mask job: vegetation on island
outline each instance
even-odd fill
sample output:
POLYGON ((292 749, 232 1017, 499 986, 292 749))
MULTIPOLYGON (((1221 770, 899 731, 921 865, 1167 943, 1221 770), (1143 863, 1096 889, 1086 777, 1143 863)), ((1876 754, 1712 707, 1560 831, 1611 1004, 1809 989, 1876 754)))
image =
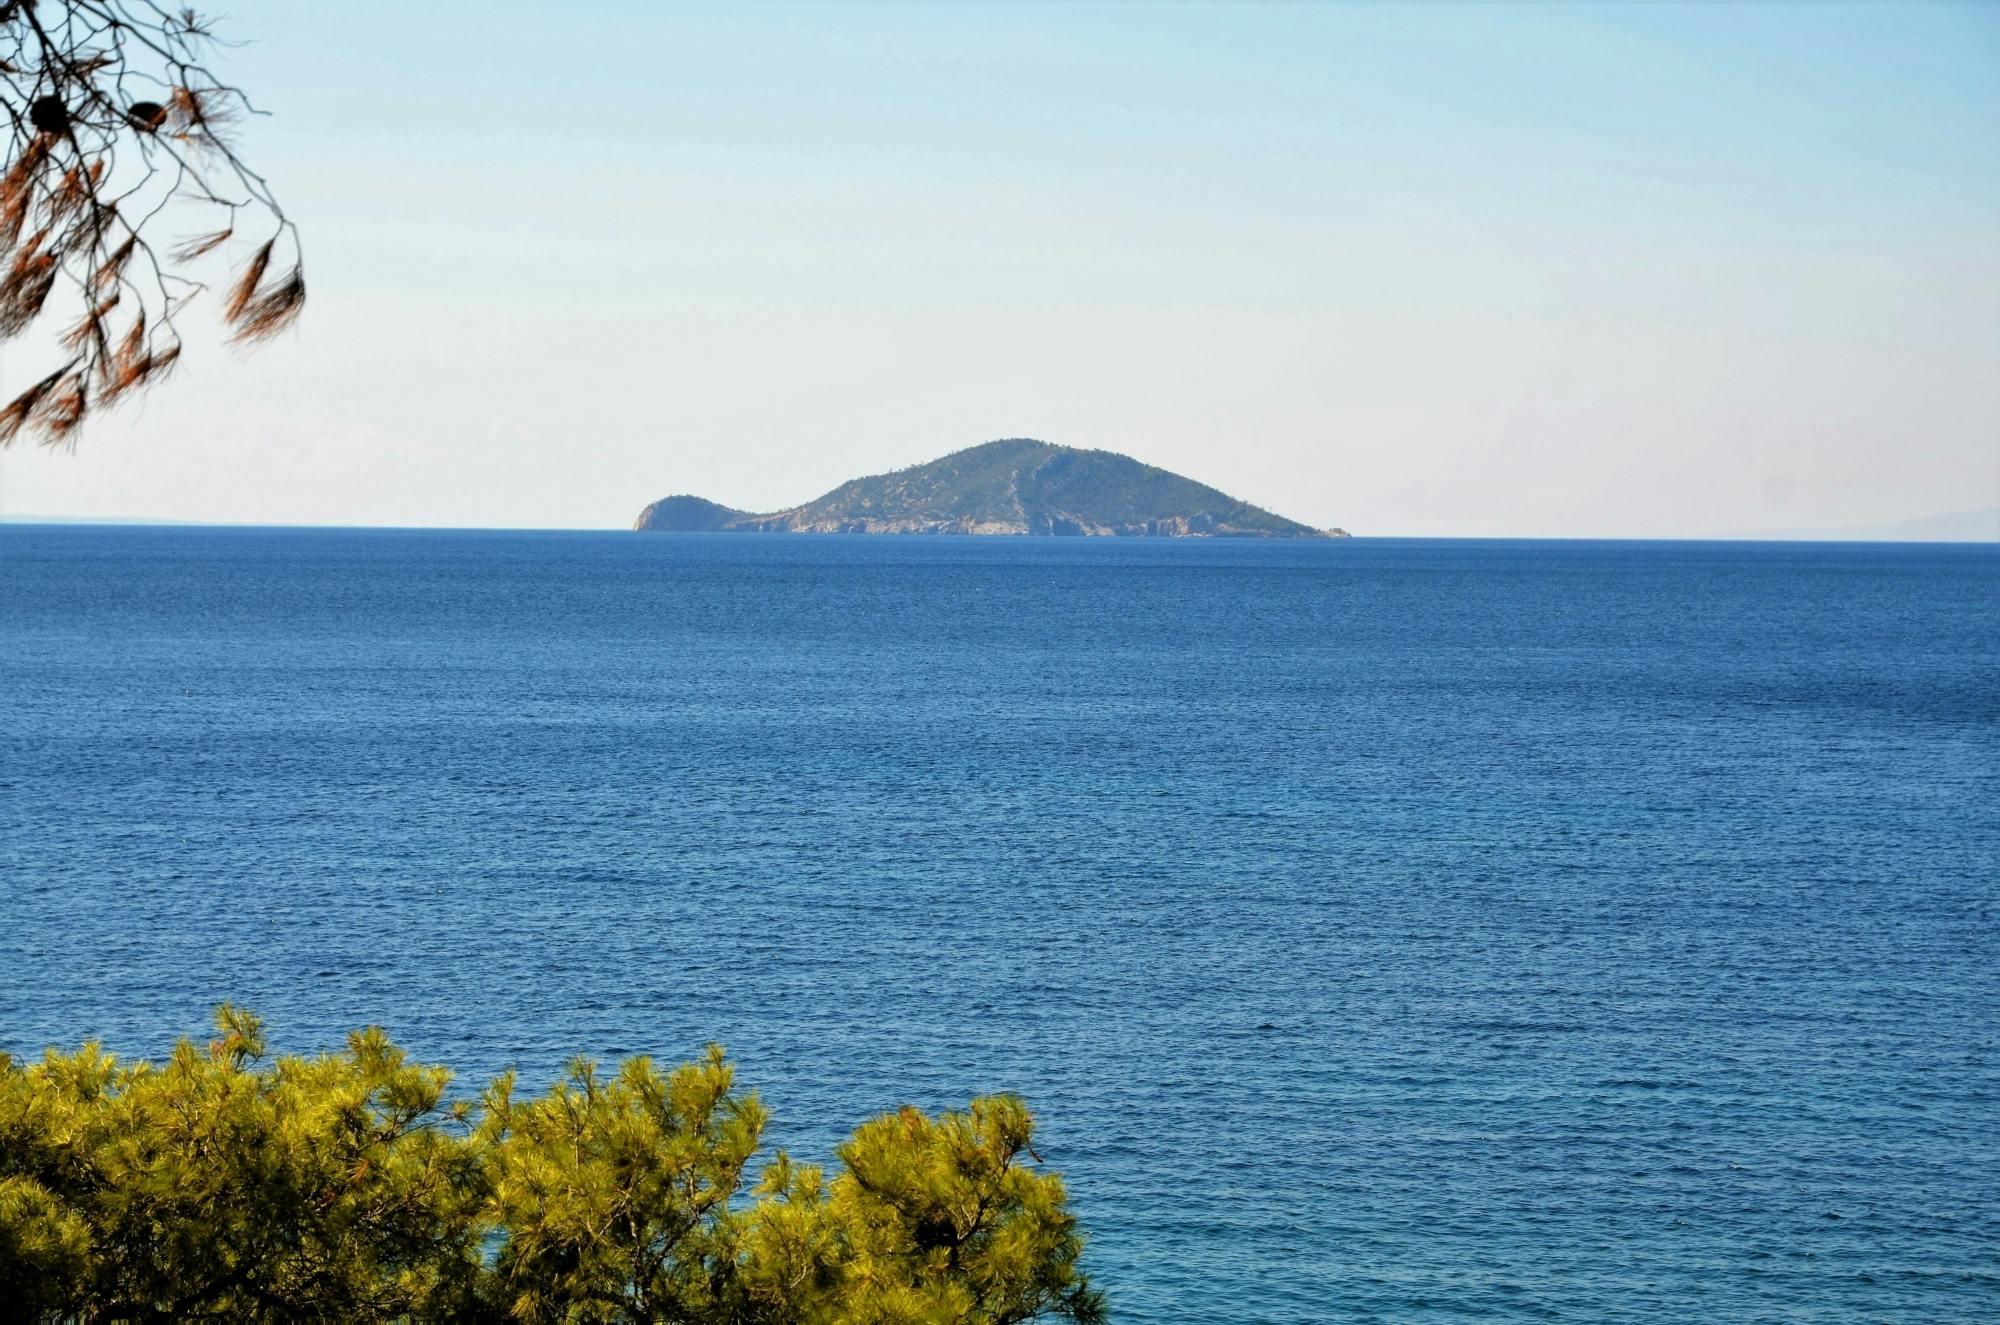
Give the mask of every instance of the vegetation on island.
POLYGON ((685 531, 1132 535, 1147 536, 1323 537, 1338 532, 1313 529, 1184 477, 1113 452, 1065 447, 1030 439, 1003 439, 960 450, 930 462, 885 474, 853 479, 809 503, 773 514, 752 514, 688 495, 666 497, 643 510, 634 527, 642 531, 685 531))
POLYGON ((1033 1121, 1020 1099, 998 1095, 934 1117, 909 1108, 863 1123, 839 1149, 837 1174, 775 1154, 752 1179, 767 1115, 754 1093, 739 1091, 721 1049, 667 1072, 638 1057, 609 1074, 580 1059, 543 1095, 522 1098, 508 1074, 475 1099, 453 1098, 448 1069, 411 1062, 378 1028, 356 1032, 336 1055, 267 1058, 261 1020, 225 1004, 205 1047, 184 1039, 165 1063, 121 1062, 94 1043, 24 1064, 0 1054, 0 1296, 13 1320, 78 1321, 160 1319, 661 1322, 828 1325, 1000 1325, 1043 1317, 1101 1321, 1104 1306, 1077 1266, 1082 1241, 1059 1176, 1042 1168, 1031 1144, 1033 1121))

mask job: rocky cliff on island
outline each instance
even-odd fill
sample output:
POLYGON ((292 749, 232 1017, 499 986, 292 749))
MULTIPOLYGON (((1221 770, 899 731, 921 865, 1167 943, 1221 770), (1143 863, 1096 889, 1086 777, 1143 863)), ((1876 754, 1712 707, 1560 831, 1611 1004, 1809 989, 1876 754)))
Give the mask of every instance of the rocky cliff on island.
POLYGON ((1108 536, 1320 538, 1347 536, 1341 529, 1318 529, 1284 518, 1189 479, 1112 452, 1063 447, 1027 438, 988 442, 924 464, 886 474, 853 479, 810 503, 769 514, 746 513, 693 495, 668 496, 644 508, 634 526, 639 531, 727 532, 1020 534, 1108 536))

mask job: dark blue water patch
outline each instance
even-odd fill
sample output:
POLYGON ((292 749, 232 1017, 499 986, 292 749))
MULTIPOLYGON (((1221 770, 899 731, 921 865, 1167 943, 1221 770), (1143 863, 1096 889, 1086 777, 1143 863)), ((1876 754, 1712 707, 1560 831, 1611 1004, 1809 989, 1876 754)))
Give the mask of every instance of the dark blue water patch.
POLYGON ((265 1010, 285 1048, 322 1049, 367 1020, 477 1079, 511 1063, 543 1080, 574 1050, 683 1057, 720 1038, 775 1110, 774 1141, 820 1156, 860 1118, 904 1102, 940 1108, 995 1088, 1028 1094, 1093 1236, 1090 1259, 1123 1321, 1971 1321, 2000 1315, 2000 944, 2000 551, 1990 547, 914 539, 0 527, 0 1046, 24 1051, 97 1033, 125 1054, 157 1054, 224 996, 265 1010))

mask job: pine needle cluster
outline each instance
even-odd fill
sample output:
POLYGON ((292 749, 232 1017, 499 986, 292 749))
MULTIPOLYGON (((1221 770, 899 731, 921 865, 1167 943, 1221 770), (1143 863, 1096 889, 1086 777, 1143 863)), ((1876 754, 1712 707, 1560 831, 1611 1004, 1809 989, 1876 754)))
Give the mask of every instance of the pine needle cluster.
POLYGON ((835 1176, 777 1153, 750 1182, 767 1116, 755 1093, 739 1092, 721 1048, 666 1072, 636 1057, 609 1075, 578 1059, 548 1092, 522 1100, 506 1075, 475 1099, 452 1099, 450 1071, 413 1062, 377 1028, 355 1032, 338 1055, 268 1058, 260 1019, 225 1004, 206 1046, 183 1040, 165 1063, 123 1063, 94 1043, 26 1065, 0 1055, 0 1297, 16 1320, 71 1321, 143 1319, 674 1322, 720 1325, 1006 1325, 1047 1316, 1100 1322, 1104 1305, 1077 1265, 1083 1242, 1059 1176, 1042 1167, 1032 1147, 1033 1120, 1020 1099, 999 1095, 935 1117, 908 1109, 864 1123, 839 1150, 835 1176))
POLYGON ((61 364, 0 405, 0 448, 27 434, 51 444, 71 443, 90 415, 168 377, 181 357, 178 314, 206 285, 195 276, 201 261, 236 240, 255 246, 231 279, 219 312, 234 342, 265 341, 295 322, 307 292, 297 233, 266 182, 239 157, 229 130, 254 108, 241 90, 219 81, 204 62, 216 39, 207 21, 190 9, 172 11, 145 0, 0 0, 0 104, 8 112, 10 137, 0 173, 0 341, 15 339, 48 317, 57 319, 61 364), (211 228, 162 250, 154 241, 170 209, 205 213, 211 228))

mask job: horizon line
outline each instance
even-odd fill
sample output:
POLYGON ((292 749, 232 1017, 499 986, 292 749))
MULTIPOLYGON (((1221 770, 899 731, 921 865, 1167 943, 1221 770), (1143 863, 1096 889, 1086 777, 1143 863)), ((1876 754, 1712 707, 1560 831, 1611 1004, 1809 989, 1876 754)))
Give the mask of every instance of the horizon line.
MULTIPOLYGON (((639 531, 627 526, 422 525, 220 521, 135 516, 97 517, 0 514, 0 527, 174 530, 214 529, 438 533, 644 534, 648 536, 744 538, 743 531, 639 531)), ((1399 542, 1734 543, 1821 545, 1971 546, 2000 545, 2000 535, 1948 538, 1839 536, 1824 536, 1818 531, 1721 535, 1434 534, 1359 534, 1349 531, 1346 539, 1323 540, 1334 545, 1356 541, 1399 542)), ((1311 543, 1323 541, 1303 538, 1098 536, 1001 534, 833 534, 778 531, 781 535, 803 540, 846 538, 883 540, 970 539, 1001 542, 1039 537, 1066 542, 1144 543, 1148 542, 1311 543)), ((1920 519, 1944 519, 1985 512, 1954 512, 1920 519)))

